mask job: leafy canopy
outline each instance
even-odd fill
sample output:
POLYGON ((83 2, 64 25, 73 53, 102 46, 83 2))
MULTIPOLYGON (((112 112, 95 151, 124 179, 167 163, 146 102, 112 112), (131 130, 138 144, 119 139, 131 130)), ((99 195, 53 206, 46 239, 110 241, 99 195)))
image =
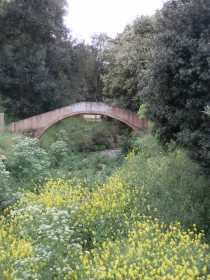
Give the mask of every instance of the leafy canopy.
POLYGON ((156 20, 157 35, 155 41, 154 53, 148 70, 149 78, 148 87, 144 89, 145 99, 149 106, 149 116, 155 123, 156 131, 160 139, 164 143, 168 142, 172 139, 178 144, 187 148, 193 158, 202 164, 205 168, 210 167, 210 123, 207 115, 202 113, 204 107, 209 103, 210 97, 210 15, 210 4, 209 0, 169 0, 164 6, 162 10, 157 13, 156 20))

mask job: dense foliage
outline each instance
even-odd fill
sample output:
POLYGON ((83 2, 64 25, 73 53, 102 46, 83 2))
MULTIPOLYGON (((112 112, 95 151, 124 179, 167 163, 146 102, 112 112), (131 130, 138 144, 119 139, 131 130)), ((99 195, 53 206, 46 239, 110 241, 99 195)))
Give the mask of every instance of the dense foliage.
POLYGON ((149 84, 145 91, 146 100, 149 105, 149 116, 155 123, 157 134, 163 143, 169 142, 172 138, 177 143, 188 149, 192 157, 199 162, 206 168, 210 169, 210 143, 209 139, 210 133, 210 125, 208 116, 202 112, 205 106, 209 104, 210 96, 210 19, 210 2, 207 0, 173 0, 166 3, 161 11, 157 14, 156 19, 157 36, 155 42, 154 54, 149 67, 149 84))
POLYGON ((23 196, 8 215, 0 218, 1 225, 0 232, 0 270, 3 272, 1 276, 3 280, 17 279, 132 279, 209 279, 210 260, 209 245, 202 242, 203 234, 197 232, 195 225, 192 230, 184 231, 182 227, 178 222, 167 225, 155 217, 148 200, 149 193, 143 184, 134 186, 121 178, 122 174, 118 172, 112 176, 105 185, 96 185, 90 189, 75 180, 65 181, 60 179, 47 182, 40 194, 29 193, 23 196))
MULTIPOLYGON (((141 104, 144 112, 155 124, 154 130, 163 144, 173 141, 178 145, 188 149, 190 156, 199 163, 207 171, 210 167, 210 143, 209 138, 210 132, 209 117, 202 111, 209 104, 210 96, 210 44, 210 21, 209 17, 210 5, 209 0, 169 0, 164 4, 163 8, 152 17, 142 17, 135 20, 132 25, 126 27, 123 33, 119 34, 116 39, 112 40, 108 46, 108 50, 104 54, 107 62, 106 71, 102 76, 104 84, 103 93, 105 101, 137 111, 141 104)), ((142 109, 139 114, 142 115, 142 109)))
POLYGON ((100 33, 98 34, 93 34, 92 39, 91 45, 86 48, 89 50, 88 55, 86 62, 87 72, 87 85, 88 93, 86 99, 86 100, 91 101, 102 101, 103 97, 102 93, 104 85, 101 76, 105 73, 106 69, 106 62, 104 56, 104 52, 106 52, 110 38, 104 33, 100 33))
POLYGON ((104 74, 102 74, 102 79, 104 84, 103 93, 104 99, 106 102, 110 102, 115 105, 137 111, 142 101, 142 99, 140 95, 141 89, 145 87, 147 82, 146 80, 147 65, 151 56, 153 38, 155 33, 154 28, 154 17, 141 17, 136 19, 132 25, 126 27, 123 33, 119 34, 116 39, 112 40, 108 45, 107 49, 104 53, 104 57, 106 64, 106 70, 104 74))
POLYGON ((5 3, 3 11, 0 15, 0 31, 1 35, 0 40, 0 70, 0 95, 3 103, 8 110, 6 111, 15 115, 25 116, 44 111, 55 106, 58 101, 60 94, 56 80, 56 75, 51 71, 49 63, 52 58, 50 54, 52 49, 55 51, 57 44, 61 44, 61 40, 66 37, 66 31, 62 19, 64 12, 64 1, 41 1, 37 2, 31 1, 13 0, 5 3))
POLYGON ((33 115, 48 111, 75 102, 87 100, 95 101, 99 100, 102 89, 100 82, 100 74, 102 71, 102 65, 99 58, 100 47, 99 42, 104 44, 108 37, 105 35, 96 35, 91 46, 79 43, 72 39, 70 32, 64 25, 63 18, 66 12, 66 1, 62 0, 44 1, 39 0, 37 1, 12 0, 2 2, 0 8, 0 95, 1 111, 3 110, 8 114, 17 117, 24 117, 33 115))

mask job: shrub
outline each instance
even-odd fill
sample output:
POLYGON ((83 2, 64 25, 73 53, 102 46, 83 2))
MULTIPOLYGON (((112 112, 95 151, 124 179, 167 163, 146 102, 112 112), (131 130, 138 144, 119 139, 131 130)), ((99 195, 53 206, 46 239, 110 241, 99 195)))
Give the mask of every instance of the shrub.
POLYGON ((51 145, 48 152, 50 157, 52 166, 58 166, 61 161, 68 155, 68 150, 67 143, 63 140, 59 140, 51 144, 51 145))
POLYGON ((7 161, 7 165, 9 170, 13 176, 17 179, 22 181, 27 180, 31 180, 36 181, 41 180, 49 176, 49 170, 50 164, 49 157, 46 151, 40 147, 38 139, 34 139, 28 138, 22 139, 18 137, 15 140, 15 145, 13 146, 11 154, 7 161))
POLYGON ((69 138, 69 133, 64 129, 63 129, 59 130, 59 131, 56 135, 57 142, 58 141, 63 141, 68 142, 69 138))

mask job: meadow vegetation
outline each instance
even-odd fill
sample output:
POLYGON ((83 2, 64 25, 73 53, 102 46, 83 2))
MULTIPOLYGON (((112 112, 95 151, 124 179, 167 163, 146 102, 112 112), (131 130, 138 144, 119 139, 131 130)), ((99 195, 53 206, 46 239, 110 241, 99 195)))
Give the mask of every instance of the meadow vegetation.
POLYGON ((117 144, 113 142, 113 138, 118 130, 117 125, 113 125, 114 129, 111 129, 112 125, 108 123, 93 123, 84 121, 77 119, 64 120, 56 126, 51 128, 44 136, 41 141, 23 136, 12 136, 8 131, 0 138, 0 167, 1 193, 0 204, 2 208, 11 204, 19 197, 21 193, 29 190, 32 191, 39 186, 42 188, 42 184, 49 178, 60 178, 67 179, 75 177, 82 181, 84 180, 91 185, 96 180, 104 181, 121 162, 122 156, 120 155, 116 158, 102 156, 96 152, 104 149, 112 147, 117 144), (98 145, 93 139, 98 136, 98 145), (107 141, 107 146, 103 145, 107 141))
POLYGON ((151 206, 158 209, 158 217, 166 223, 180 221, 185 228, 190 228, 193 224, 197 224, 200 229, 205 229, 210 235, 210 226, 209 222, 210 216, 210 199, 209 182, 208 177, 201 173, 200 166, 191 160, 189 158, 184 150, 174 148, 173 144, 169 145, 168 149, 163 149, 158 143, 157 139, 150 135, 148 135, 144 138, 135 139, 132 154, 137 155, 128 159, 129 164, 126 162, 121 168, 121 177, 132 186, 139 186, 144 185, 149 194, 148 198, 151 206))
MULTIPOLYGON (((187 157, 184 151, 175 149, 172 145, 166 151, 159 145, 155 137, 148 135, 143 138, 132 136, 124 146, 131 149, 125 159, 120 155, 116 158, 101 157, 97 153, 80 151, 76 149, 68 149, 68 132, 64 129, 56 140, 45 149, 37 139, 4 137, 13 143, 4 150, 4 157, 1 158, 0 173, 2 185, 5 189, 1 193, 7 203, 2 204, 0 235, 0 262, 1 280, 19 279, 166 279, 210 279, 210 254, 208 242, 208 233, 209 205, 206 199, 208 180, 200 171, 199 167, 187 157)), ((1 143, 0 147, 7 147, 1 143)))
MULTIPOLYGON (((92 188, 74 178, 70 180, 57 179, 46 182, 38 193, 30 192, 25 193, 14 206, 1 217, 0 267, 3 279, 148 279, 209 279, 210 259, 209 245, 203 242, 204 232, 198 232, 194 224, 191 230, 184 230, 179 222, 164 223, 161 219, 157 218, 158 210, 150 202, 150 192, 144 184, 134 186, 122 178, 121 168, 109 178, 106 184, 97 184, 92 188)), ((136 156, 130 155, 127 159, 128 166, 136 156)))

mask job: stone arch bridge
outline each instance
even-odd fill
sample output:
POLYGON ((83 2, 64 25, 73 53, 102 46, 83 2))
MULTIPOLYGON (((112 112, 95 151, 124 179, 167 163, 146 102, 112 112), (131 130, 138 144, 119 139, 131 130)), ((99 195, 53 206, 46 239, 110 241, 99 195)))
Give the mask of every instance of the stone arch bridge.
POLYGON ((9 127, 12 132, 17 133, 22 133, 26 132, 31 133, 34 137, 39 138, 52 126, 56 123, 66 118, 79 115, 91 114, 104 115, 112 118, 124 123, 128 126, 132 128, 135 132, 139 133, 139 134, 147 128, 147 119, 141 119, 134 113, 128 110, 123 109, 114 107, 101 102, 82 102, 74 104, 38 115, 12 123, 11 123, 9 127))

